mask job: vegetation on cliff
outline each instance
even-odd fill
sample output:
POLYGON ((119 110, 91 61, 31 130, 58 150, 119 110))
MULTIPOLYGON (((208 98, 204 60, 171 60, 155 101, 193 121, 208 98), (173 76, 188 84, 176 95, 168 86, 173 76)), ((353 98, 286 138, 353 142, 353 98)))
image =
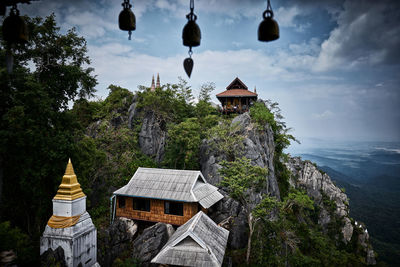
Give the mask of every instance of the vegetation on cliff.
MULTIPOLYGON (((266 194, 257 199, 251 194, 255 193, 267 174, 266 169, 252 165, 250 159, 242 158, 243 138, 237 125, 232 125, 232 118, 221 116, 211 103, 210 94, 215 86, 211 83, 205 83, 200 89, 197 104, 193 100, 192 90, 182 78, 178 84, 167 84, 153 91, 141 85, 136 93, 116 85, 109 85, 109 95, 105 100, 89 101, 88 97, 93 94, 96 81, 91 68, 84 68, 91 63, 86 54, 86 42, 72 30, 65 35, 60 34, 52 15, 44 20, 34 19, 29 21, 33 41, 30 45, 16 49, 14 73, 8 76, 4 63, 5 51, 0 49, 1 120, 0 167, 3 189, 1 193, 0 238, 9 242, 2 244, 1 249, 15 249, 18 253, 19 264, 34 265, 38 262, 37 249, 39 238, 51 213, 51 203, 61 179, 68 157, 72 158, 77 176, 88 199, 87 207, 99 231, 107 227, 109 222, 109 198, 114 190, 126 183, 139 166, 187 169, 200 169, 200 149, 203 141, 207 140, 218 154, 224 155, 226 160, 221 163, 222 187, 245 208, 249 219, 250 235, 258 238, 249 239, 247 260, 254 264, 306 266, 335 265, 361 265, 365 263, 360 255, 357 240, 344 244, 338 236, 325 233, 318 223, 320 208, 307 194, 289 185, 290 173, 284 165, 286 156, 283 151, 295 138, 289 133, 276 103, 256 102, 250 111, 252 123, 256 124, 260 134, 270 128, 273 134, 275 175, 278 181, 281 200, 266 194), (140 134, 144 118, 154 118, 160 130, 166 133, 165 152, 159 156, 145 154, 139 145, 140 134), (67 107, 69 101, 75 101, 71 111, 67 107), (29 62, 34 62, 35 68, 27 68, 29 62)), ((243 263, 243 250, 226 252, 238 264, 243 263)), ((106 253, 100 237, 99 244, 99 259, 106 253)), ((332 224, 331 232, 340 234, 340 225, 332 224)))

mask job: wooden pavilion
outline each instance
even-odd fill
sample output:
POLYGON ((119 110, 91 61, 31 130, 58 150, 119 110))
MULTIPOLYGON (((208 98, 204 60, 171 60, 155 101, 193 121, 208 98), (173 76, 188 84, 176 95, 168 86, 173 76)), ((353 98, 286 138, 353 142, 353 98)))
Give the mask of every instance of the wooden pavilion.
POLYGON ((222 112, 226 114, 233 113, 240 113, 247 112, 252 103, 253 103, 257 100, 258 94, 256 93, 256 89, 254 89, 254 92, 249 91, 247 86, 237 77, 227 86, 225 91, 216 95, 216 96, 221 103, 222 107, 222 112))
POLYGON ((112 200, 113 216, 126 217, 131 219, 155 222, 161 222, 176 225, 181 225, 185 223, 195 215, 200 210, 207 211, 207 209, 223 198, 222 194, 218 192, 218 188, 208 183, 203 176, 200 171, 182 170, 147 168, 140 167, 135 173, 128 184, 117 190, 113 194, 112 200))

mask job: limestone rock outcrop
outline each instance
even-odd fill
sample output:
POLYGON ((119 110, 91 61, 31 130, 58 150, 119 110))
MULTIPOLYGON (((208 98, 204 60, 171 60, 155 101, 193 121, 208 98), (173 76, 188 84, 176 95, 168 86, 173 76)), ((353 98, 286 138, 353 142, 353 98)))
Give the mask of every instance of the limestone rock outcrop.
POLYGON ((364 253, 366 263, 370 265, 376 264, 375 254, 369 243, 369 236, 364 226, 359 223, 353 223, 349 216, 348 197, 344 192, 333 183, 329 175, 318 169, 314 164, 309 161, 304 161, 297 157, 289 157, 286 167, 291 171, 292 175, 289 183, 294 187, 304 189, 307 193, 321 209, 320 215, 318 221, 325 231, 328 227, 329 223, 334 219, 340 219, 342 226, 340 230, 341 235, 342 235, 340 239, 345 243, 349 242, 353 239, 355 239, 361 247, 364 253))
POLYGON ((151 111, 147 111, 142 119, 142 124, 141 129, 139 133, 139 145, 141 150, 145 155, 153 157, 156 162, 159 163, 162 161, 164 154, 165 146, 167 135, 166 124, 164 120, 158 118, 156 114, 151 111))
POLYGON ((133 220, 121 217, 115 219, 112 225, 104 230, 98 232, 98 238, 99 248, 105 248, 102 250, 99 249, 98 254, 98 260, 101 266, 111 266, 115 259, 126 251, 131 251, 132 243, 136 235, 138 228, 138 224, 133 220))
POLYGON ((286 167, 291 171, 292 175, 289 183, 294 187, 304 189, 309 196, 319 205, 321 206, 322 210, 320 213, 319 223, 325 228, 331 221, 330 215, 327 209, 329 208, 323 200, 326 198, 334 203, 333 208, 335 208, 334 213, 338 217, 342 218, 344 225, 341 231, 345 242, 350 241, 353 231, 350 219, 348 217, 348 198, 346 194, 334 184, 328 175, 318 170, 315 165, 308 161, 303 161, 298 157, 293 157, 288 160, 286 167))
POLYGON ((135 95, 131 104, 128 110, 128 128, 133 129, 140 123, 139 141, 139 145, 141 152, 148 156, 152 157, 157 163, 161 162, 163 158, 167 136, 167 132, 166 125, 165 121, 157 116, 157 114, 152 111, 147 111, 141 108, 138 108, 137 101, 137 95, 135 95))
MULTIPOLYGON (((271 128, 268 124, 264 126, 264 129, 260 129, 257 124, 252 122, 249 113, 245 113, 235 117, 232 121, 231 126, 236 130, 238 135, 243 136, 242 143, 242 148, 239 152, 239 157, 244 156, 251 159, 252 164, 268 169, 268 174, 266 180, 265 187, 262 192, 254 196, 261 200, 261 193, 267 193, 280 199, 278 183, 275 176, 274 163, 274 154, 275 148, 273 132, 271 128)), ((209 215, 218 223, 231 216, 233 224, 229 226, 231 231, 228 242, 229 246, 235 249, 247 247, 247 220, 241 206, 227 195, 222 188, 221 192, 226 196, 210 211, 209 215)), ((207 181, 217 186, 221 181, 221 177, 218 171, 221 167, 220 162, 227 159, 227 154, 216 151, 211 144, 213 142, 218 142, 218 139, 215 138, 203 141, 200 151, 201 158, 200 163, 202 172, 207 181)))
MULTIPOLYGON (((239 151, 239 157, 244 156, 247 158, 251 159, 252 164, 268 169, 268 174, 266 178, 267 186, 266 191, 279 199, 280 197, 278 183, 275 176, 274 163, 273 164, 275 147, 273 133, 271 128, 268 124, 264 126, 264 130, 260 130, 256 124, 251 122, 251 119, 249 113, 245 113, 235 117, 232 121, 231 126, 237 125, 237 130, 239 135, 244 137, 242 141, 244 147, 239 151)), ((219 184, 221 180, 218 171, 221 167, 218 162, 228 159, 226 154, 221 154, 214 150, 210 143, 220 141, 216 139, 203 141, 200 151, 201 158, 200 163, 202 172, 207 181, 215 185, 219 184)))
POLYGON ((141 266, 150 266, 150 262, 159 252, 162 248, 167 242, 174 232, 172 225, 162 223, 158 223, 145 229, 142 234, 137 237, 133 242, 133 258, 139 259, 141 263, 141 266))

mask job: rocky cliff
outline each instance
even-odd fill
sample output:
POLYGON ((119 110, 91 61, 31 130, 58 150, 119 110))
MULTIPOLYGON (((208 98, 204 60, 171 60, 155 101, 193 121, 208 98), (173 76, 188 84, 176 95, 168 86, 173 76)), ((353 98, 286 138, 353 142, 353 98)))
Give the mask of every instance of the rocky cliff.
MULTIPOLYGON (((210 135, 208 139, 203 140, 200 149, 200 167, 205 178, 214 185, 219 186, 222 178, 219 172, 221 160, 232 160, 232 151, 236 151, 234 157, 245 157, 251 160, 251 164, 259 166, 268 170, 263 187, 260 191, 253 195, 256 204, 260 202, 264 196, 273 197, 282 202, 287 194, 287 188, 285 193, 279 188, 281 175, 276 166, 276 162, 284 162, 283 166, 288 170, 288 186, 304 191, 312 200, 317 210, 317 223, 325 235, 332 235, 338 246, 349 244, 354 247, 358 255, 362 255, 364 264, 375 264, 375 255, 369 243, 369 237, 365 227, 358 225, 349 217, 348 200, 347 195, 333 183, 328 175, 318 169, 315 165, 308 161, 303 161, 299 158, 277 158, 276 151, 276 145, 272 128, 268 123, 261 125, 253 120, 248 112, 234 117, 229 123, 230 131, 224 136, 210 135), (236 136, 238 141, 229 148, 223 151, 217 147, 226 136, 236 136)), ((134 97, 126 115, 114 120, 127 123, 129 128, 138 134, 138 145, 141 152, 150 157, 158 164, 162 163, 165 148, 168 138, 165 121, 154 112, 138 108, 136 97, 134 97)), ((247 218, 242 206, 230 197, 223 187, 220 192, 226 197, 211 208, 208 214, 216 223, 220 223, 230 230, 228 245, 229 250, 245 249, 247 245, 248 231, 247 218)), ((160 247, 146 243, 144 248, 138 240, 138 246, 135 250, 136 256, 151 254, 146 247, 160 247)), ((136 240, 144 239, 139 235, 136 240)), ((118 123, 113 123, 113 126, 118 126, 118 123)), ((220 124, 225 123, 220 119, 220 124)))
POLYGON ((162 161, 164 154, 167 135, 166 123, 165 120, 158 116, 152 111, 142 109, 137 107, 138 101, 137 97, 135 96, 132 103, 129 108, 128 113, 128 124, 129 128, 133 129, 139 125, 140 127, 138 138, 140 150, 146 155, 152 157, 158 164, 162 161))

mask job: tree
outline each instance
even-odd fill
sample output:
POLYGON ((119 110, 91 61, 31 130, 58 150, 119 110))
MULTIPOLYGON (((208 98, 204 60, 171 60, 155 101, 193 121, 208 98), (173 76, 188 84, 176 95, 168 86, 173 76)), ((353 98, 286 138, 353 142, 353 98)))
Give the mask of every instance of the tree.
POLYGON ((213 83, 209 82, 201 85, 200 90, 200 92, 198 98, 198 102, 196 105, 196 115, 202 123, 204 119, 205 118, 213 114, 217 114, 216 110, 213 106, 212 108, 210 93, 214 90, 215 90, 215 84, 213 83))
POLYGON ((180 77, 178 77, 179 82, 176 86, 177 90, 177 97, 181 99, 188 104, 190 104, 192 103, 194 98, 193 96, 191 87, 187 85, 188 83, 187 81, 180 77))
POLYGON ((230 196, 241 204, 246 214, 249 227, 249 231, 248 244, 246 258, 247 264, 249 261, 251 250, 251 241, 255 225, 258 219, 258 218, 253 215, 253 210, 257 203, 257 199, 254 195, 261 190, 266 181, 267 169, 257 166, 251 165, 251 160, 243 157, 231 162, 223 161, 220 163, 222 167, 219 171, 222 177, 221 186, 226 188, 230 196))
POLYGON ((244 137, 240 133, 241 127, 242 127, 239 123, 231 124, 231 120, 221 120, 219 124, 215 126, 208 130, 208 135, 211 139, 210 146, 217 154, 222 154, 226 155, 228 161, 234 161, 237 157, 239 153, 243 148, 243 141, 244 137))
POLYGON ((3 192, 1 196, 1 219, 7 218, 12 223, 28 233, 32 240, 37 239, 51 213, 51 200, 54 195, 59 184, 68 158, 74 151, 74 134, 79 125, 67 110, 69 101, 79 98, 86 98, 93 95, 95 91, 96 79, 92 73, 93 69, 89 67, 90 61, 87 55, 86 41, 77 35, 74 29, 69 30, 66 34, 61 34, 55 22, 55 15, 44 18, 26 18, 31 40, 27 45, 17 45, 14 51, 14 69, 11 75, 6 72, 4 43, 0 43, 0 119, 0 168, 4 172, 3 192))
POLYGON ((171 168, 194 169, 198 169, 199 148, 201 141, 200 135, 201 131, 201 128, 197 118, 190 118, 179 124, 175 125, 171 124, 168 130, 168 134, 169 138, 167 143, 165 161, 164 159, 164 164, 171 168))

